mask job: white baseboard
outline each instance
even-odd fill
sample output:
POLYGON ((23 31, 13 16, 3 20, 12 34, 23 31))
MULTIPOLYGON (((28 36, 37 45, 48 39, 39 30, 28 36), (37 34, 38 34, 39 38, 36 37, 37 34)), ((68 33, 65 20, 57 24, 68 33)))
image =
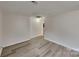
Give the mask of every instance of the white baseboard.
POLYGON ((44 39, 57 44, 65 47, 69 49, 71 49, 79 52, 79 49, 76 49, 68 46, 59 42, 54 41, 49 38, 44 37, 44 39))
POLYGON ((42 35, 37 35, 27 38, 23 38, 26 40, 19 41, 14 43, 6 44, 7 45, 3 44, 2 46, 3 48, 9 46, 13 45, 24 42, 32 39, 33 38, 40 36, 44 36, 42 35))

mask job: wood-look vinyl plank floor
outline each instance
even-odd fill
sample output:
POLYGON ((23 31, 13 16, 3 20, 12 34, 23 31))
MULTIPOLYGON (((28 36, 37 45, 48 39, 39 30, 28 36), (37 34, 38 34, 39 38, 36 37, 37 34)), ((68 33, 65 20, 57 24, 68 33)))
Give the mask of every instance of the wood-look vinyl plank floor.
POLYGON ((79 52, 72 50, 57 44, 51 42, 43 39, 32 39, 31 41, 30 39, 30 44, 27 46, 25 46, 21 48, 16 50, 16 53, 8 55, 8 57, 79 57, 79 52))

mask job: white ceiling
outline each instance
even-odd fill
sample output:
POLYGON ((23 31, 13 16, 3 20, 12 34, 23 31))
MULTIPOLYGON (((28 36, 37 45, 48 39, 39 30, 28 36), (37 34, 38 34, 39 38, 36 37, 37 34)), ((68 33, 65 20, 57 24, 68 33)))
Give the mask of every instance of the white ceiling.
POLYGON ((53 15, 51 16, 56 15, 63 13, 75 10, 78 10, 79 8, 79 1, 74 2, 76 1, 71 2, 73 1, 68 2, 70 1, 38 1, 38 5, 31 3, 31 1, 10 1, 12 2, 8 1, 0 1, 0 9, 1 7, 3 11, 7 12, 20 13, 28 15, 39 15, 37 14, 42 15, 47 15, 45 16, 53 15))

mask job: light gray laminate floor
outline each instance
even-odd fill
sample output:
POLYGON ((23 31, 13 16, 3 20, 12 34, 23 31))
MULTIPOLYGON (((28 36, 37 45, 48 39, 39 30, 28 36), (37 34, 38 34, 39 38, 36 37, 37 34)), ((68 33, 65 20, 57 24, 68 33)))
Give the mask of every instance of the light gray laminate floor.
POLYGON ((29 44, 21 48, 17 49, 16 48, 16 53, 8 55, 8 57, 75 57, 79 56, 79 52, 72 50, 62 46, 48 41, 43 39, 44 38, 39 39, 33 39, 29 41, 28 40, 29 44))

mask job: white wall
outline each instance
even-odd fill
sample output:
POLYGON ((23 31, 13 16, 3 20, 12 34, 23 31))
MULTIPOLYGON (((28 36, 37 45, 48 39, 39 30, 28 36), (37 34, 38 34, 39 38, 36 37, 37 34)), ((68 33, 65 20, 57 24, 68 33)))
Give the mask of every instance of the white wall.
POLYGON ((7 13, 3 13, 3 38, 2 42, 3 40, 2 45, 3 47, 11 45, 22 42, 29 40, 34 37, 41 35, 43 35, 43 23, 42 22, 44 21, 36 22, 36 19, 29 19, 31 18, 26 15, 11 13, 9 13, 5 12, 7 13))
POLYGON ((2 47, 2 11, 0 9, 0 55, 1 57, 2 47))
POLYGON ((44 34, 45 38, 46 38, 51 41, 55 42, 64 46, 74 49, 79 51, 79 11, 71 11, 73 12, 64 13, 64 14, 53 17, 51 17, 45 21, 45 33, 44 34))
POLYGON ((18 43, 28 40, 29 40, 30 36, 30 27, 29 29, 30 25, 30 22, 28 17, 24 15, 19 15, 21 14, 17 15, 19 14, 5 13, 3 15, 3 47, 7 46, 18 43))
POLYGON ((2 13, 0 9, 0 45, 1 47, 2 39, 2 13))
POLYGON ((31 38, 41 35, 43 35, 43 20, 40 20, 40 22, 36 22, 38 21, 33 17, 31 17, 30 24, 31 25, 30 28, 31 33, 30 31, 31 37, 31 38))

